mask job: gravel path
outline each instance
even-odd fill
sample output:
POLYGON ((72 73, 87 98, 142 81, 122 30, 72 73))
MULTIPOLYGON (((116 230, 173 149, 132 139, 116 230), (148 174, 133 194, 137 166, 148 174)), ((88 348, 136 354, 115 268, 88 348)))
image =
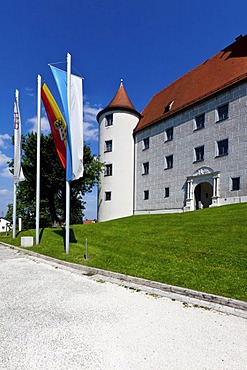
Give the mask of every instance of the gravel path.
POLYGON ((0 246, 0 369, 9 370, 64 369, 68 370, 81 369, 137 369, 247 369, 247 319, 190 306, 165 298, 160 298, 100 280, 96 281, 91 278, 40 260, 34 260, 16 251, 0 246))

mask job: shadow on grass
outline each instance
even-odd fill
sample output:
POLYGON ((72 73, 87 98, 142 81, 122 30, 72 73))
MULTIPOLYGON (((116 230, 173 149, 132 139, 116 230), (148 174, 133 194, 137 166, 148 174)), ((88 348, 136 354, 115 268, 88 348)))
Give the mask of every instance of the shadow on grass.
MULTIPOLYGON (((57 229, 52 231, 63 238, 64 246, 64 250, 65 248, 65 228, 61 228, 63 229, 57 229)), ((73 229, 70 229, 69 239, 70 243, 77 243, 77 240, 75 236, 74 231, 73 229)))
POLYGON ((41 241, 43 235, 44 229, 43 227, 40 231, 39 236, 39 241, 41 241))

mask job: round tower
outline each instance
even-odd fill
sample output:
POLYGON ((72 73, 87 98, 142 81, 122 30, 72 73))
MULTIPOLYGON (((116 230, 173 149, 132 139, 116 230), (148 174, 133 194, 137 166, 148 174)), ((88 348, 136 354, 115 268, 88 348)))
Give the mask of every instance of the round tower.
POLYGON ((134 146, 133 131, 140 118, 140 114, 136 111, 127 94, 123 85, 123 81, 121 79, 120 87, 112 100, 107 107, 98 113, 97 118, 99 125, 99 151, 100 161, 105 164, 105 169, 100 178, 100 182, 98 188, 98 222, 129 216, 133 214, 134 184, 134 146))

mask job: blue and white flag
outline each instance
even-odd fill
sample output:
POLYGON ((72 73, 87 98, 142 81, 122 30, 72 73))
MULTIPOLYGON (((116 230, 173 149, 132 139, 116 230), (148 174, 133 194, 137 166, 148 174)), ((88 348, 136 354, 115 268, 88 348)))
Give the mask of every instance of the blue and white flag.
POLYGON ((66 181, 71 181, 79 179, 83 176, 83 106, 82 83, 82 78, 74 75, 71 75, 70 105, 68 105, 67 90, 67 72, 54 67, 50 66, 59 91, 63 106, 67 124, 66 159, 66 181), (70 110, 69 112, 68 106, 70 106, 70 110))

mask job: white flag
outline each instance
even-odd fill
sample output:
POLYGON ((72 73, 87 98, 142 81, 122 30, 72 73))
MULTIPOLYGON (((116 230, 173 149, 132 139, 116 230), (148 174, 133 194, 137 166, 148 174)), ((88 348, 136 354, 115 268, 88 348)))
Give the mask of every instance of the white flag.
POLYGON ((19 94, 18 90, 16 90, 16 95, 14 105, 14 183, 17 183, 25 180, 21 165, 21 153, 22 149, 21 142, 21 124, 19 108, 18 102, 19 94))
POLYGON ((73 179, 78 179, 83 176, 83 121, 82 84, 82 78, 78 77, 74 75, 71 75, 71 95, 70 118, 70 139, 72 151, 72 173, 73 179))
POLYGON ((67 72, 56 68, 52 66, 50 66, 58 88, 62 102, 65 114, 67 127, 67 143, 66 149, 67 153, 66 160, 66 181, 72 181, 81 178, 83 175, 83 105, 82 82, 82 78, 71 74, 70 82, 70 113, 68 110, 67 83, 67 72))

